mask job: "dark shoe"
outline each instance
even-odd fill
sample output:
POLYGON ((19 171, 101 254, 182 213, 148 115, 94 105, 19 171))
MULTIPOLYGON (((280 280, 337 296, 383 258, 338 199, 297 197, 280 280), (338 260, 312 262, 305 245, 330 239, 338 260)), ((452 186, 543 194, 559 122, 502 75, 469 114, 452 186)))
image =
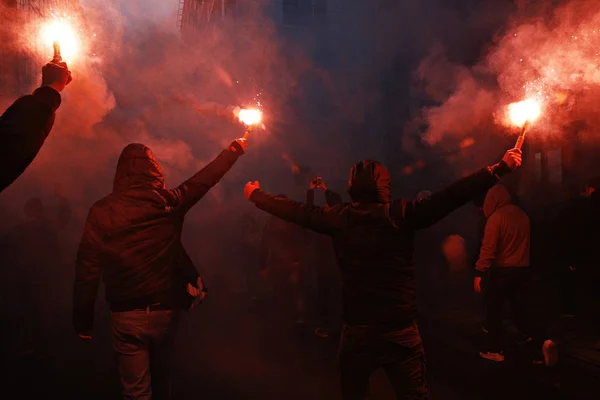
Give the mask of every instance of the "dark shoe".
POLYGON ((505 360, 504 355, 502 351, 496 352, 492 351, 489 351, 485 352, 481 352, 479 353, 480 357, 491 361, 498 362, 502 362, 505 360))

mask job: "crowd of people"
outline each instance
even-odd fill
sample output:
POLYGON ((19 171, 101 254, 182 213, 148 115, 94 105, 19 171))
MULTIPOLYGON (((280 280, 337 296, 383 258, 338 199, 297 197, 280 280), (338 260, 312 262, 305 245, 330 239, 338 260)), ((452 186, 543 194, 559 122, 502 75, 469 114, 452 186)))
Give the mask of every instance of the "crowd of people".
MULTIPOLYGON (((347 190, 352 202, 345 203, 340 195, 328 189, 323 179, 316 177, 310 182, 305 203, 294 201, 283 195, 273 195, 263 190, 258 181, 247 183, 244 189, 245 198, 271 216, 265 227, 261 243, 252 243, 261 275, 272 278, 280 312, 294 324, 306 324, 311 303, 307 298, 305 258, 311 245, 317 253, 318 308, 314 333, 320 337, 341 336, 339 360, 342 397, 346 400, 367 398, 370 374, 382 367, 399 399, 428 399, 425 353, 417 323, 417 311, 414 243, 417 232, 433 225, 463 205, 485 196, 482 208, 486 221, 473 286, 475 293, 486 289, 486 318, 483 329, 488 339, 480 357, 497 362, 503 361, 502 308, 509 301, 522 344, 533 342, 525 299, 529 286, 530 248, 530 221, 526 213, 511 201, 510 193, 498 181, 522 165, 521 149, 508 149, 501 160, 453 183, 445 189, 410 201, 392 198, 391 175, 382 163, 367 159, 352 166, 347 190), (333 314, 331 304, 339 287, 343 310, 343 328, 333 314), (315 189, 324 191, 327 206, 315 206, 315 189)), ((186 213, 216 185, 248 149, 246 139, 236 139, 206 166, 173 190, 166 187, 160 163, 149 148, 137 142, 124 147, 117 164, 112 192, 95 203, 89 211, 76 257, 72 302, 74 330, 83 341, 94 338, 94 310, 100 282, 104 281, 106 301, 110 304, 112 334, 124 399, 170 399, 172 356, 181 311, 190 310, 203 301, 208 291, 181 239, 186 213)), ((49 134, 64 90, 72 77, 65 63, 50 63, 44 67, 42 86, 9 107, 0 119, 0 192, 14 182, 33 160, 49 134)), ((562 259, 567 266, 566 275, 598 264, 593 251, 600 207, 595 182, 588 184, 588 197, 577 199, 577 204, 566 206, 561 216, 562 259)), ((40 218, 44 208, 34 199, 25 206, 30 220, 23 229, 31 229, 40 218)), ((539 335, 545 351, 547 365, 556 357, 556 346, 549 336, 539 335)), ((69 218, 69 204, 61 197, 57 229, 69 218)), ((565 305, 573 312, 573 288, 565 289, 565 305)), ((27 270, 35 272, 42 250, 29 260, 27 270)), ((30 290, 22 290, 22 296, 33 296, 30 290)), ((30 279, 18 278, 26 286, 30 279)))

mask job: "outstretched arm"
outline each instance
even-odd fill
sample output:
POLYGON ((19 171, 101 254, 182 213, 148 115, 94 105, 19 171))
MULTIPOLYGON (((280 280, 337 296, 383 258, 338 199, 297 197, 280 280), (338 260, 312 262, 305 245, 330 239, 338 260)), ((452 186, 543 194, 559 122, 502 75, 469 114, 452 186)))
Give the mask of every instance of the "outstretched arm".
POLYGON ((175 189, 171 191, 175 198, 175 202, 179 211, 185 213, 201 199, 212 187, 216 185, 231 168, 242 154, 244 154, 246 143, 246 139, 236 139, 228 148, 224 150, 210 163, 188 180, 175 189))
POLYGON ((330 233, 344 223, 344 219, 340 212, 340 208, 323 208, 304 204, 288 199, 274 196, 270 194, 260 190, 258 182, 246 184, 245 193, 247 198, 254 203, 257 207, 270 214, 285 220, 321 233, 330 233))
POLYGON ((15 101, 4 113, 0 118, 0 193, 9 186, 24 172, 34 159, 43 145, 53 126, 56 111, 61 103, 60 91, 70 82, 70 73, 64 63, 49 63, 42 69, 43 85, 34 91, 33 94, 24 96, 15 101))
POLYGON ((499 181, 501 177, 509 173, 514 169, 521 165, 521 151, 517 149, 512 149, 507 152, 501 162, 491 167, 487 167, 467 177, 457 181, 445 189, 436 193, 425 199, 408 202, 401 201, 401 207, 392 207, 401 210, 402 214, 400 217, 405 219, 411 229, 416 230, 425 228, 435 223, 443 218, 453 211, 467 203, 480 194, 491 188, 499 181))

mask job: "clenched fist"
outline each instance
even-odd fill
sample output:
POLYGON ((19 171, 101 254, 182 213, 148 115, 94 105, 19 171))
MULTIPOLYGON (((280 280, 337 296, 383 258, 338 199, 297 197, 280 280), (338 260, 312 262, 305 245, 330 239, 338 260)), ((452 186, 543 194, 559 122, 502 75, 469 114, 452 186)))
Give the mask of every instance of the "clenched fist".
POLYGON ((507 151, 502 159, 507 165, 511 170, 514 170, 522 165, 522 152, 520 149, 514 148, 512 149, 507 151))
POLYGON ((56 90, 56 91, 60 92, 72 81, 72 77, 67 65, 65 62, 50 62, 45 65, 42 69, 42 86, 49 86, 56 90))
POLYGON ((260 189, 260 185, 259 181, 255 181, 253 182, 249 182, 245 185, 244 192, 245 195, 247 199, 250 199, 251 196, 254 191, 260 189))

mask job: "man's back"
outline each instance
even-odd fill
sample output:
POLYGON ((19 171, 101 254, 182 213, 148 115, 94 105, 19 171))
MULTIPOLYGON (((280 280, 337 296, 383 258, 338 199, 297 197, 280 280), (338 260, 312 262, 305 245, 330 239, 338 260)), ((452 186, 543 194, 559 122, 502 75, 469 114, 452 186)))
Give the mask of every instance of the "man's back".
POLYGON ((493 224, 499 224, 500 228, 500 234, 498 238, 498 245, 495 266, 501 267, 522 266, 529 266, 530 262, 530 221, 528 216, 522 209, 515 205, 510 204, 505 206, 498 210, 489 218, 488 223, 493 224))
POLYGON ((107 300, 112 303, 164 293, 172 288, 175 271, 183 250, 180 239, 183 219, 168 204, 166 199, 157 190, 145 190, 141 189, 112 194, 96 203, 90 211, 90 218, 95 221, 94 228, 104 244, 101 259, 107 300))
POLYGON ((362 223, 350 224, 332 235, 343 284, 344 318, 347 323, 359 325, 377 325, 381 324, 400 325, 411 322, 416 316, 416 285, 413 261, 413 235, 402 220, 395 222, 388 217, 390 205, 378 204, 358 205, 346 205, 342 213, 355 214, 359 212, 362 223))

